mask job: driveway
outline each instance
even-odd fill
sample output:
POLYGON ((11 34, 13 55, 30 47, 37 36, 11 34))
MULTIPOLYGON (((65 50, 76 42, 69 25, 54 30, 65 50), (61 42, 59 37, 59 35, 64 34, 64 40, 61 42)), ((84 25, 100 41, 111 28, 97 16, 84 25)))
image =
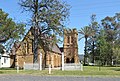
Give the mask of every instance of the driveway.
POLYGON ((24 75, 0 75, 0 81, 120 81, 120 77, 76 77, 72 76, 74 77, 70 76, 66 76, 68 77, 62 76, 63 77, 59 76, 38 76, 24 75))

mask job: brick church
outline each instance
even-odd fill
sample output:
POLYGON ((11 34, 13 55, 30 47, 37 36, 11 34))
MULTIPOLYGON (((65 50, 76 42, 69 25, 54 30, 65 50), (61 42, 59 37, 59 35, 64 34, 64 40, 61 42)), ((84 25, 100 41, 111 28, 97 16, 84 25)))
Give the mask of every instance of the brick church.
MULTIPOLYGON (((56 44, 52 45, 51 48, 52 50, 51 51, 49 50, 45 51, 41 46, 38 46, 38 64, 39 62, 39 58, 41 52, 42 54, 42 67, 47 68, 50 63, 52 68, 61 67, 62 63, 62 51, 64 54, 64 62, 67 63, 79 63, 78 50, 78 33, 76 29, 70 29, 68 30, 64 30, 64 43, 62 48, 61 48, 56 44)), ((16 42, 12 48, 11 51, 10 56, 11 58, 10 63, 12 68, 13 66, 13 68, 17 66, 17 65, 21 68, 25 67, 24 66, 24 63, 33 63, 33 40, 30 39, 33 37, 33 33, 32 32, 33 28, 31 28, 27 33, 23 40, 20 42, 16 42)))

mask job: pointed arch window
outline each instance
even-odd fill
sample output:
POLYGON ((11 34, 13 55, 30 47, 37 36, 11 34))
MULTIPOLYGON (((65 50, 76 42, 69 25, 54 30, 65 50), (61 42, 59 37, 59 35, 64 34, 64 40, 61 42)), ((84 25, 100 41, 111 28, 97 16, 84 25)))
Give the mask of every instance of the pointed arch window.
POLYGON ((74 41, 74 37, 71 37, 71 43, 75 42, 74 41))
POLYGON ((70 36, 68 36, 67 39, 67 43, 70 43, 70 36))

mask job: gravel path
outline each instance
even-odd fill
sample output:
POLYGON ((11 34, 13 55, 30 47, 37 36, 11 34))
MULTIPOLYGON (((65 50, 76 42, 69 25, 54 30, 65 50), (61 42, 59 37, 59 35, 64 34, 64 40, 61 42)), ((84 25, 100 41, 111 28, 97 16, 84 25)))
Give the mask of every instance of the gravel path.
POLYGON ((76 77, 66 76, 68 77, 62 76, 63 77, 59 76, 38 76, 24 75, 0 75, 0 81, 120 81, 120 77, 76 77))

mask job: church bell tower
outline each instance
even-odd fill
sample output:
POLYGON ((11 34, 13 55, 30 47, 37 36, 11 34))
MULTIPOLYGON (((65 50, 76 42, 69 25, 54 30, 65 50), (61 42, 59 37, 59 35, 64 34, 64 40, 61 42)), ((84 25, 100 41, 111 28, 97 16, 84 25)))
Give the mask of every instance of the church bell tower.
POLYGON ((67 29, 69 30, 64 30, 64 43, 63 47, 64 51, 64 59, 65 63, 79 63, 78 49, 78 33, 76 29, 67 29))

